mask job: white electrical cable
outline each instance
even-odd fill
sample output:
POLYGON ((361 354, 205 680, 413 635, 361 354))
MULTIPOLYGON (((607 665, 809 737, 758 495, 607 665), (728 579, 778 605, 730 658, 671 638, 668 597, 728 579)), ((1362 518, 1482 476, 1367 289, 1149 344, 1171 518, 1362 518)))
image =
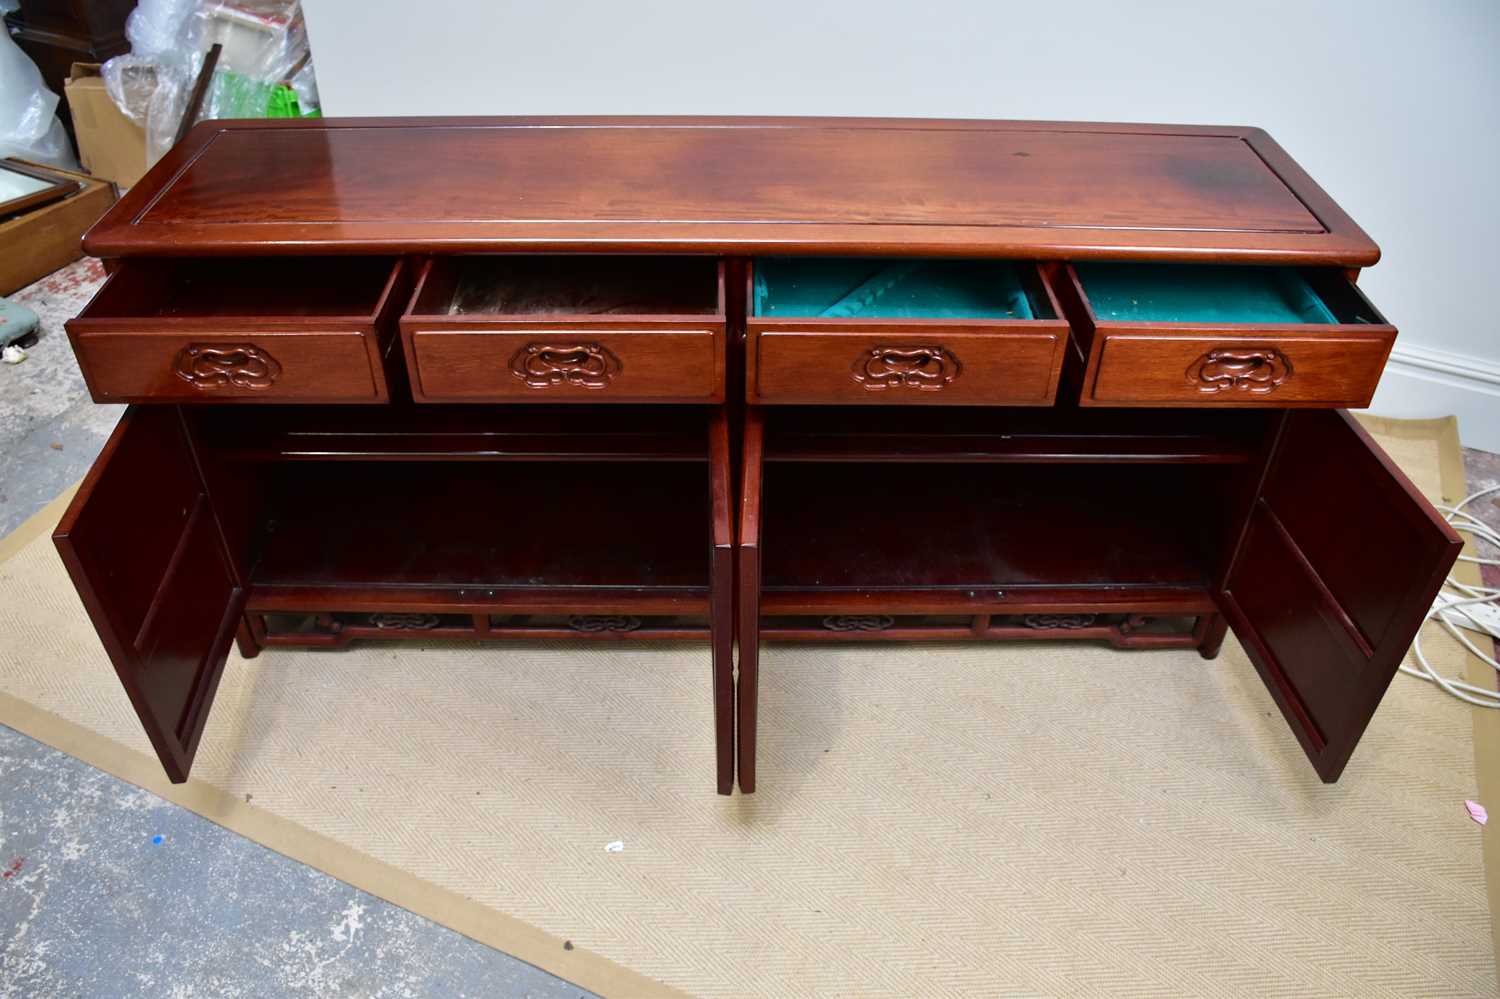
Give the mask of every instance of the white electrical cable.
MULTIPOLYGON (((1426 619, 1437 623, 1470 652, 1500 672, 1500 663, 1491 655, 1483 651, 1461 631, 1461 626, 1454 623, 1454 618, 1464 618, 1482 634, 1492 634, 1491 627, 1466 608, 1476 605, 1500 603, 1500 588, 1463 584, 1450 575, 1426 619)), ((1422 638, 1420 630, 1413 642, 1412 651, 1420 669, 1402 665, 1401 672, 1435 684, 1456 698, 1480 707, 1500 708, 1500 689, 1480 687, 1454 678, 1440 676, 1432 667, 1422 650, 1422 638)), ((1491 528, 1465 509, 1471 502, 1500 490, 1500 484, 1471 494, 1453 507, 1437 506, 1447 522, 1457 531, 1500 548, 1500 531, 1491 528)), ((1460 555, 1459 560, 1482 565, 1500 565, 1500 559, 1460 555)))

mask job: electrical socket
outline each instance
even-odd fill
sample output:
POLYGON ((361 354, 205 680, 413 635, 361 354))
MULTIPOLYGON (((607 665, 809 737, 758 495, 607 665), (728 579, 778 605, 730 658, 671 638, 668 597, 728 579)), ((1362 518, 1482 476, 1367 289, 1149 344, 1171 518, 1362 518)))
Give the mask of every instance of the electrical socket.
POLYGON ((1495 639, 1500 639, 1500 606, 1495 603, 1469 603, 1460 608, 1443 610, 1451 604, 1459 603, 1468 598, 1444 592, 1439 594, 1434 602, 1434 610, 1440 610, 1444 619, 1455 626, 1481 634, 1486 634, 1495 639))

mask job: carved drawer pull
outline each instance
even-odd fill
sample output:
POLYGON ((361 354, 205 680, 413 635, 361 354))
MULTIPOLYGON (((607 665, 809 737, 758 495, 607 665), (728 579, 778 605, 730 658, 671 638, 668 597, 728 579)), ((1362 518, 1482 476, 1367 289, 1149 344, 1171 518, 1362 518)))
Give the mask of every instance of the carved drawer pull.
POLYGON ((599 343, 554 344, 535 342, 526 345, 512 357, 510 364, 513 374, 531 388, 542 389, 563 384, 590 389, 604 389, 624 367, 619 358, 599 343))
POLYGON ((259 390, 271 387, 282 372, 281 365, 268 353, 255 345, 247 343, 235 344, 193 343, 182 348, 176 356, 174 370, 177 376, 199 389, 208 390, 228 386, 243 389, 259 390))
POLYGON ((1186 371, 1187 381, 1206 394, 1234 391, 1256 394, 1268 394, 1290 379, 1293 373, 1290 361, 1276 347, 1241 349, 1224 348, 1212 350, 1198 358, 1186 371))
POLYGON ((878 346, 869 350, 856 359, 852 367, 852 378, 868 391, 882 391, 888 388, 901 387, 927 391, 941 390, 960 376, 963 367, 954 354, 940 346, 878 346))

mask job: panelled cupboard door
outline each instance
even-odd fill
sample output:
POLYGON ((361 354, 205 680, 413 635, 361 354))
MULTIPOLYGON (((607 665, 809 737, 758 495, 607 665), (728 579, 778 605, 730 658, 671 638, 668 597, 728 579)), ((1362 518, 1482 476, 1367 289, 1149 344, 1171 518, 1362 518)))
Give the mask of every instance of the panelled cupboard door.
POLYGON ((223 536, 199 473, 180 412, 177 406, 139 406, 128 409, 54 532, 54 542, 125 689, 171 781, 185 782, 247 596, 227 556, 223 536))
POLYGON ((1288 413, 1240 543, 1216 599, 1323 781, 1337 781, 1392 679, 1462 545, 1461 539, 1354 420, 1342 410, 1303 410, 1288 413))

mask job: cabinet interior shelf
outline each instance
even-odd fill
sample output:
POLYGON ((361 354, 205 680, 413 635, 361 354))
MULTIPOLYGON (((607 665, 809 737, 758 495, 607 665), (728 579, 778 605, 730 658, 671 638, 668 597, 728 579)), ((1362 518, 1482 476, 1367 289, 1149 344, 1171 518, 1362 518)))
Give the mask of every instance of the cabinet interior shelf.
POLYGON ((836 465, 768 464, 764 473, 762 581, 767 607, 796 604, 795 594, 867 593, 924 594, 919 603, 944 590, 956 601, 1002 602, 1024 592, 1037 600, 1090 591, 1105 602, 1166 590, 1207 594, 1222 537, 1220 498, 1230 470, 1208 466, 1115 466, 1041 465, 1020 476, 1004 465, 937 464, 903 468, 873 462, 836 465))
POLYGON ((591 594, 654 594, 705 607, 708 590, 709 489, 706 469, 691 464, 517 464, 504 470, 463 462, 433 464, 417 477, 390 463, 302 463, 265 466, 265 502, 259 525, 258 557, 250 574, 253 605, 277 591, 308 597, 322 591, 331 606, 361 607, 402 603, 415 592, 446 591, 437 601, 504 606, 509 598, 557 591, 573 604, 587 603, 591 594))
POLYGON ((702 407, 598 406, 391 405, 378 406, 302 406, 268 407, 256 412, 226 407, 206 408, 193 412, 203 436, 218 452, 244 460, 281 461, 511 461, 706 462, 708 417, 702 407))
POLYGON ((1173 410, 1131 410, 996 408, 873 408, 853 410, 830 407, 766 407, 765 460, 769 462, 960 462, 1206 464, 1242 464, 1250 460, 1268 424, 1267 413, 1252 411, 1194 413, 1190 420, 1173 410))

